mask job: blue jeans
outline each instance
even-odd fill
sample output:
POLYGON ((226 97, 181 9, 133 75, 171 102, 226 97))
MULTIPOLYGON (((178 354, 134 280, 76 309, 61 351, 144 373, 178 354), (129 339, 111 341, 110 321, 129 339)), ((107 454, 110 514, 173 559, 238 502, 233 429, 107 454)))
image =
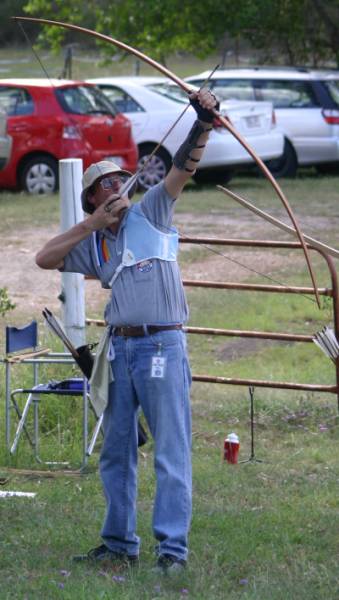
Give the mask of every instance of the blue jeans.
POLYGON ((168 553, 182 559, 187 559, 188 532, 190 528, 192 496, 191 465, 191 421, 189 392, 191 377, 187 356, 185 334, 179 330, 169 330, 143 337, 125 338, 116 336, 112 338, 116 356, 111 363, 114 377, 109 393, 109 402, 104 414, 104 441, 100 461, 100 470, 107 506, 107 511, 101 534, 106 545, 112 550, 137 555, 139 551, 139 539, 136 533, 137 466, 137 422, 138 410, 141 406, 154 441, 154 464, 156 476, 156 490, 153 514, 153 533, 158 542, 157 554, 168 553), (152 377, 152 358, 159 355, 165 359, 163 377, 152 377))

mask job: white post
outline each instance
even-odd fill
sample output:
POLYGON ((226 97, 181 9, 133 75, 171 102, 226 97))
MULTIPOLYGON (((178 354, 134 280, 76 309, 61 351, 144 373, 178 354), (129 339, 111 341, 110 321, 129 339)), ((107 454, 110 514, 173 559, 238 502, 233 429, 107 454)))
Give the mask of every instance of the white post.
MULTIPOLYGON (((75 347, 85 344, 85 307, 84 276, 80 274, 70 273, 62 273, 62 290, 61 294, 62 308, 62 319, 67 334, 75 347)), ((75 224, 83 220, 83 214, 80 197, 82 188, 81 184, 83 169, 81 159, 64 159, 59 161, 60 199, 61 230, 66 231, 75 224)))

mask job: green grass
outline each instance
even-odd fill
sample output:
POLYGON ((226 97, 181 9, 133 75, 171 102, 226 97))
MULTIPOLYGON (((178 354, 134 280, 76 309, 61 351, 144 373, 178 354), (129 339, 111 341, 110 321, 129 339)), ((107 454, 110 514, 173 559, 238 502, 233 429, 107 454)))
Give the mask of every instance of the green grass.
MULTIPOLYGON (((323 217, 328 215, 335 218, 339 216, 338 193, 338 178, 320 176, 312 169, 300 169, 297 179, 280 179, 279 184, 293 208, 301 218, 308 215, 323 217)), ((189 210, 207 214, 211 211, 216 214, 220 211, 226 211, 229 216, 241 214, 248 216, 247 210, 239 205, 220 191, 207 199, 206 195, 199 193, 203 190, 211 190, 211 185, 199 186, 192 183, 187 186, 184 198, 180 200, 176 209, 178 213, 189 210)), ((270 184, 264 179, 248 173, 247 176, 235 176, 226 187, 250 199, 255 205, 264 210, 269 210, 274 214, 279 210, 282 204, 270 184)), ((252 216, 258 223, 260 217, 252 216)))
POLYGON ((338 508, 337 488, 338 466, 333 448, 338 442, 337 423, 328 405, 293 413, 277 409, 268 413, 261 409, 256 429, 256 456, 264 461, 230 466, 222 461, 221 450, 225 431, 234 428, 234 419, 239 418, 236 428, 242 438, 241 459, 247 459, 250 453, 247 417, 234 402, 224 402, 223 419, 214 414, 214 401, 204 400, 203 413, 194 405, 193 457, 195 500, 191 536, 190 566, 185 574, 174 581, 152 575, 151 498, 153 487, 151 442, 140 457, 140 495, 138 532, 143 538, 141 567, 138 572, 124 573, 115 570, 75 565, 70 560, 70 556, 86 549, 97 542, 105 505, 96 474, 56 479, 12 477, 9 488, 37 492, 35 500, 2 500, 1 536, 3 549, 1 563, 3 575, 2 598, 135 598, 178 598, 186 596, 197 599, 218 598, 284 599, 315 598, 321 593, 334 600, 338 593, 337 570, 338 539, 335 525, 338 508), (320 433, 319 425, 327 414, 329 428, 320 433))
MULTIPOLYGON (((138 534, 142 537, 141 565, 139 571, 125 572, 73 564, 70 557, 97 544, 104 513, 104 501, 97 471, 98 449, 90 460, 89 472, 81 476, 68 475, 52 478, 35 475, 19 475, 6 467, 36 468, 29 445, 23 436, 16 456, 9 461, 3 442, 0 453, 0 475, 10 479, 1 489, 37 492, 36 499, 0 499, 1 599, 133 599, 168 599, 221 600, 225 598, 247 600, 316 600, 320 597, 337 600, 339 593, 337 569, 339 548, 337 530, 339 469, 338 464, 339 420, 335 396, 304 391, 256 389, 254 395, 255 429, 255 457, 263 461, 229 465, 222 459, 223 439, 231 431, 237 431, 241 441, 240 460, 247 460, 251 454, 249 395, 246 387, 194 383, 192 391, 193 437, 194 509, 190 541, 191 552, 188 570, 177 579, 160 578, 150 572, 154 562, 151 524, 154 487, 152 441, 140 451, 138 534)), ((189 348, 193 372, 239 377, 330 384, 335 382, 334 367, 313 344, 258 343, 230 338, 189 336, 189 348)), ((191 314, 190 325, 311 333, 331 321, 330 302, 324 303, 321 313, 310 299, 297 296, 194 289, 188 292, 191 314)), ((44 458, 70 459, 73 466, 80 463, 81 400, 47 401, 41 408, 41 453, 44 458)), ((282 184, 299 217, 330 217, 331 225, 315 235, 335 246, 338 218, 338 178, 319 178, 310 174, 282 184)), ((36 198, 20 194, 1 193, 0 198, 0 229, 3 240, 20 226, 23 242, 26 228, 42 228, 58 222, 58 197, 36 198)), ((248 218, 247 213, 210 187, 199 188, 192 183, 178 203, 176 223, 189 212, 199 217, 200 223, 212 212, 217 227, 219 217, 248 218)), ((282 216, 278 201, 264 181, 253 177, 236 177, 229 185, 265 209, 282 216)), ((272 272, 272 277, 292 285, 310 285, 305 266, 286 253, 286 265, 272 272)), ((208 256, 206 248, 196 247, 181 254, 183 267, 202 263, 208 256)), ((328 273, 323 261, 316 259, 316 275, 322 285, 329 285, 328 273)), ((4 433, 4 370, 1 366, 0 391, 1 439, 4 433)), ((12 385, 28 382, 28 369, 17 367, 12 385)), ((44 378, 61 378, 70 372, 49 366, 44 378)), ((89 337, 95 339, 101 333, 91 327, 89 337)), ((247 280, 253 282, 260 279, 248 272, 247 280)), ((6 319, 15 323, 16 310, 6 319)), ((209 222, 205 235, 213 235, 209 222)), ((253 238, 257 221, 253 217, 253 238)), ((15 309, 25 313, 25 306, 15 309)), ((53 349, 60 349, 54 340, 53 349)))

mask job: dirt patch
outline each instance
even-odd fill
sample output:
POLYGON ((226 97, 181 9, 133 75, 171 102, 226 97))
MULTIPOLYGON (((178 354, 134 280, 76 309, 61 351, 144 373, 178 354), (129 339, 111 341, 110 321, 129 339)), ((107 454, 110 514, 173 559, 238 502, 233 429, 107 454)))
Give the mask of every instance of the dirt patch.
MULTIPOLYGON (((55 311, 60 311, 60 301, 58 297, 61 291, 61 274, 57 271, 49 271, 40 269, 35 263, 35 254, 53 235, 57 235, 59 231, 57 226, 51 228, 47 231, 39 229, 25 229, 24 233, 16 235, 11 234, 7 239, 4 234, 2 242, 2 257, 0 265, 0 276, 1 286, 7 287, 10 298, 16 305, 16 309, 8 315, 7 320, 16 322, 24 317, 27 321, 27 316, 40 319, 42 309, 46 306, 55 311)), ((107 290, 103 290, 98 282, 89 280, 86 284, 86 305, 89 316, 92 311, 102 306, 108 296, 107 290)))
POLYGON ((230 340, 217 351, 218 360, 228 362, 239 359, 239 358, 249 356, 254 353, 256 353, 263 349, 281 344, 286 346, 286 342, 274 341, 273 340, 249 339, 240 338, 230 340))
MULTIPOLYGON (((184 277, 188 279, 202 279, 240 282, 254 275, 257 283, 270 283, 266 278, 271 279, 271 283, 280 284, 273 275, 277 270, 288 272, 292 265, 295 271, 303 267, 305 260, 302 251, 261 249, 249 248, 236 248, 232 246, 219 246, 211 245, 211 253, 199 261, 183 264, 182 271, 184 277)), ((224 238, 247 240, 251 239, 261 240, 294 241, 292 236, 278 230, 272 232, 272 225, 256 218, 232 218, 217 212, 202 216, 187 214, 177 216, 178 230, 186 236, 224 238)), ((315 234, 317 230, 324 231, 329 230, 332 224, 331 219, 310 217, 303 220, 306 231, 315 234)), ((184 253, 202 247, 207 251, 208 244, 200 246, 188 244, 181 244, 181 252, 184 253)), ((283 219, 282 214, 278 213, 277 218, 283 219)))
MULTIPOLYGON (((8 288, 10 297, 18 306, 7 318, 16 323, 22 318, 27 321, 27 315, 33 318, 40 318, 42 309, 47 306, 56 311, 60 311, 61 274, 56 271, 44 271, 35 266, 34 257, 39 248, 51 237, 59 232, 57 224, 47 230, 39 228, 26 228, 15 235, 12 231, 2 237, 2 259, 0 265, 0 285, 8 288)), ((242 249, 236 250, 232 247, 212 247, 217 254, 208 254, 204 246, 203 257, 195 261, 185 261, 184 253, 200 247, 182 243, 182 274, 184 279, 205 279, 217 281, 233 281, 237 282, 247 279, 253 275, 258 283, 268 283, 265 275, 275 280, 273 275, 277 270, 302 268, 304 264, 303 252, 277 251, 254 249, 242 249), (258 277, 257 273, 263 273, 262 278, 258 277)), ((258 224, 257 219, 227 217, 223 214, 216 212, 208 215, 184 214, 177 215, 176 222, 183 235, 195 236, 250 239, 269 239, 273 236, 272 227, 263 221, 258 224)), ((87 317, 100 311, 109 297, 109 291, 103 290, 97 281, 86 281, 86 307, 87 317)), ((307 230, 314 233, 318 230, 324 231, 332 226, 330 219, 307 218, 307 230)), ((276 239, 291 239, 286 234, 277 232, 276 239)))
POLYGON ((304 260, 303 256, 297 257, 295 253, 290 253, 286 255, 277 254, 269 250, 242 250, 236 251, 232 248, 226 248, 217 251, 223 255, 211 255, 198 262, 185 265, 182 270, 183 277, 187 279, 192 279, 217 281, 240 282, 248 279, 252 276, 256 278, 256 283, 279 284, 279 279, 274 278, 274 271, 282 269, 293 261, 294 268, 302 267, 304 260))

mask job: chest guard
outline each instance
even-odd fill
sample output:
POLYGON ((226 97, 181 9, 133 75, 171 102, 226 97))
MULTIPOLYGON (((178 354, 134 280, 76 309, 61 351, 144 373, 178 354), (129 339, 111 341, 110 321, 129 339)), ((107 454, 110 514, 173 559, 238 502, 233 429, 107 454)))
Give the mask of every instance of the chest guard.
POLYGON ((178 249, 178 234, 176 228, 169 233, 164 233, 151 224, 143 212, 140 204, 135 204, 131 209, 128 214, 123 232, 123 246, 122 261, 117 268, 109 282, 110 288, 123 268, 133 266, 141 262, 152 259, 157 259, 167 261, 176 261, 178 249))

